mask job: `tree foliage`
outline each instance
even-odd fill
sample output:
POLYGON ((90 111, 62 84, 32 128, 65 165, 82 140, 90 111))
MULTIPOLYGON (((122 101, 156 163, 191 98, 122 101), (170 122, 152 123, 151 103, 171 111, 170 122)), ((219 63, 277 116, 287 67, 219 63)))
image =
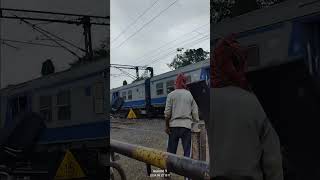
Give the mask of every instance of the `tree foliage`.
POLYGON ((197 48, 199 49, 189 49, 187 50, 183 53, 177 54, 177 55, 170 64, 167 65, 172 69, 176 69, 192 64, 209 59, 209 52, 205 51, 201 48, 197 48))
POLYGON ((284 1, 285 0, 240 0, 210 0, 210 5, 211 13, 210 11, 211 17, 211 22, 215 23, 220 21, 226 18, 231 18, 260 8, 265 8, 284 1))

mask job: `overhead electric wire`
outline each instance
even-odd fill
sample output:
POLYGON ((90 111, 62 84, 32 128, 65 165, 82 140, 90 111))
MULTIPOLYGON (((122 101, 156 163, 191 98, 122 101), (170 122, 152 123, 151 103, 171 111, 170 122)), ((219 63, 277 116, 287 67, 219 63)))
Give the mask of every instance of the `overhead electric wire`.
MULTIPOLYGON (((165 55, 158 58, 152 61, 150 64, 146 65, 147 66, 155 65, 156 64, 160 62, 166 58, 171 55, 175 55, 176 53, 176 51, 171 51, 173 52, 170 52, 166 54, 165 55)), ((201 43, 206 40, 211 39, 209 38, 210 37, 206 38, 201 41, 197 42, 194 44, 193 44, 190 46, 188 47, 192 47, 194 45, 201 43)))
MULTIPOLYGON (((205 40, 210 39, 210 35, 209 34, 203 37, 188 43, 180 46, 180 47, 185 46, 191 45, 191 47, 195 45, 200 43, 201 42, 205 40)), ((153 61, 148 64, 144 65, 145 66, 151 66, 149 65, 153 64, 158 61, 167 57, 172 54, 175 54, 176 52, 176 50, 172 50, 174 51, 171 51, 157 58, 152 60, 153 61)))
POLYGON ((6 45, 17 50, 19 50, 19 48, 9 44, 5 42, 2 42, 2 44, 6 45))
POLYGON ((117 67, 114 68, 116 68, 125 74, 129 77, 133 79, 134 81, 136 79, 135 76, 117 67))
POLYGON ((150 20, 146 23, 140 28, 135 32, 127 38, 121 43, 116 47, 112 49, 115 49, 121 47, 122 45, 133 37, 143 29, 149 24, 152 22, 166 11, 176 3, 179 1, 177 0, 174 1, 174 2, 169 5, 169 6, 164 9, 150 20))
MULTIPOLYGON (((44 32, 43 33, 42 29, 27 21, 23 19, 21 19, 21 21, 32 27, 32 28, 42 34, 48 38, 52 39, 52 41, 53 41, 60 46, 66 50, 73 55, 79 58, 82 58, 79 56, 74 52, 63 45, 48 35, 44 32)), ((16 17, 18 17, 17 15, 16 17)))
MULTIPOLYGON (((172 51, 166 54, 163 55, 165 56, 157 57, 159 58, 153 60, 150 64, 144 66, 151 66, 149 65, 154 64, 159 61, 162 60, 167 57, 171 55, 176 54, 176 51, 172 51)), ((193 42, 186 45, 190 45, 192 46, 188 46, 188 48, 200 43, 206 40, 210 39, 210 37, 207 37, 199 39, 194 42, 193 42)))
POLYGON ((139 62, 142 63, 140 62, 145 62, 156 57, 157 57, 162 54, 168 51, 172 51, 172 50, 176 51, 177 48, 181 46, 179 45, 193 40, 195 40, 193 39, 200 37, 197 35, 193 36, 192 37, 187 39, 183 41, 177 45, 172 46, 174 47, 169 47, 165 49, 164 50, 152 55, 153 56, 150 56, 146 58, 139 62))
POLYGON ((147 58, 139 62, 143 62, 147 60, 153 59, 157 57, 159 57, 159 55, 162 55, 168 51, 171 52, 176 52, 177 48, 178 48, 186 44, 188 44, 188 42, 193 42, 203 38, 204 37, 208 36, 209 34, 204 35, 206 36, 201 35, 203 36, 197 39, 194 38, 199 36, 200 35, 193 36, 190 38, 186 39, 178 44, 177 43, 174 47, 170 47, 164 50, 152 55, 153 56, 150 56, 147 58))
POLYGON ((161 49, 177 41, 181 38, 187 35, 191 34, 196 31, 210 24, 211 23, 207 23, 205 24, 200 26, 196 28, 191 31, 184 34, 171 41, 167 42, 164 44, 154 49, 149 51, 146 53, 145 53, 141 56, 135 59, 134 62, 135 62, 140 59, 141 60, 136 63, 138 64, 146 60, 145 58, 150 56, 150 52, 151 54, 153 53, 160 50, 161 49))
MULTIPOLYGON (((20 20, 31 26, 33 26, 31 27, 39 32, 42 31, 42 34, 46 36, 48 38, 52 40, 54 39, 46 34, 48 34, 59 40, 64 42, 82 51, 86 52, 85 50, 67 41, 48 31, 44 30, 44 29, 37 26, 36 25, 29 22, 22 18, 20 18, 20 20)), ((65 47, 59 43, 57 43, 57 42, 55 39, 54 41, 62 47, 65 47)), ((20 17, 15 15, 13 16, 16 16, 18 18, 20 17)))
POLYGON ((75 45, 68 41, 63 39, 52 33, 43 29, 44 28, 37 27, 39 26, 33 25, 36 27, 46 33, 57 39, 66 43, 73 47, 78 49, 84 52, 85 52, 87 51, 75 45))
POLYGON ((142 13, 131 23, 125 28, 112 40, 110 41, 113 42, 115 41, 123 34, 132 26, 145 14, 152 8, 155 6, 153 5, 155 5, 161 0, 157 0, 142 13))
MULTIPOLYGON (((174 45, 174 47, 169 46, 168 48, 164 49, 164 50, 157 53, 150 53, 153 55, 149 56, 148 56, 136 63, 139 64, 141 64, 139 63, 144 62, 148 60, 149 59, 151 59, 157 56, 158 56, 164 52, 165 52, 173 48, 176 50, 176 48, 180 46, 180 44, 182 44, 194 39, 195 38, 199 36, 200 35, 196 35, 191 37, 187 39, 184 39, 186 40, 180 42, 178 45, 174 45)), ((204 36, 203 33, 202 36, 204 36)))
POLYGON ((61 48, 60 46, 52 45, 51 44, 37 43, 25 41, 12 40, 8 39, 0 39, 1 40, 7 42, 19 43, 24 44, 36 45, 41 46, 54 47, 61 48))

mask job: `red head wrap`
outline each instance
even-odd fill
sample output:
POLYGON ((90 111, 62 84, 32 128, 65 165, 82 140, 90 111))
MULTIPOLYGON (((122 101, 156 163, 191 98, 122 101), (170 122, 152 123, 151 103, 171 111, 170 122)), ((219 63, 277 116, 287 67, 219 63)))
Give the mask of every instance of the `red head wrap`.
POLYGON ((176 79, 175 86, 176 89, 186 89, 186 82, 187 80, 185 76, 183 76, 185 75, 181 73, 179 74, 178 75, 176 79))
POLYGON ((245 77, 246 61, 247 55, 247 51, 245 48, 241 47, 239 43, 235 39, 235 34, 232 34, 227 37, 219 40, 212 54, 210 66, 211 66, 211 86, 215 88, 223 87, 231 85, 240 87, 244 89, 248 89, 248 83, 245 77))

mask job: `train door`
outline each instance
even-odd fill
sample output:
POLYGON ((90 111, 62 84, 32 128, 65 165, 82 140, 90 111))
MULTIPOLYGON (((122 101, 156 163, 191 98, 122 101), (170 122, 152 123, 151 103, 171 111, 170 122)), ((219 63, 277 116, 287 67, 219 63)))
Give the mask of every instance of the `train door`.
POLYGON ((320 16, 318 17, 314 17, 311 19, 304 20, 307 21, 301 25, 305 26, 304 27, 304 36, 305 54, 304 52, 305 61, 307 65, 309 70, 309 74, 310 74, 313 80, 313 84, 317 90, 318 92, 320 89, 320 38, 320 16))
POLYGON ((209 86, 210 80, 210 67, 205 67, 201 69, 200 80, 205 80, 206 81, 208 86, 209 86))
POLYGON ((294 20, 292 28, 290 44, 288 53, 290 57, 301 57, 304 61, 307 67, 309 73, 312 79, 312 85, 316 87, 316 92, 320 92, 320 34, 320 16, 314 16, 310 17, 306 17, 295 21, 294 20))
POLYGON ((307 17, 300 20, 294 21, 293 24, 289 49, 289 56, 300 56, 304 58, 306 63, 309 70, 310 75, 315 76, 320 76, 320 16, 314 16, 312 17, 307 17))
POLYGON ((307 46, 307 57, 309 68, 310 74, 314 76, 319 76, 319 70, 320 52, 320 24, 316 23, 312 23, 308 25, 308 29, 307 46))
POLYGON ((146 107, 147 113, 149 113, 151 109, 151 97, 150 82, 150 78, 149 78, 145 80, 145 97, 146 107))
POLYGON ((119 92, 117 91, 118 92, 113 92, 112 95, 112 102, 114 102, 118 97, 119 99, 119 92))

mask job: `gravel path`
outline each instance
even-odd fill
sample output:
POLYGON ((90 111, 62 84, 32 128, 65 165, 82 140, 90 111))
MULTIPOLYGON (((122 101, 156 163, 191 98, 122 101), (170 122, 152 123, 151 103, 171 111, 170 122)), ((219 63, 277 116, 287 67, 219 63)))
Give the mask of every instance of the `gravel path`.
MULTIPOLYGON (((167 142, 168 136, 164 131, 165 125, 165 121, 162 119, 139 119, 135 120, 119 119, 112 119, 111 122, 111 137, 112 139, 143 146, 152 148, 164 151, 166 151, 167 142)), ((149 177, 147 176, 146 165, 142 162, 120 155, 120 160, 116 162, 118 162, 122 167, 125 171, 128 180, 139 180, 160 179, 162 178, 149 177)), ((171 179, 176 180, 183 180, 183 177, 175 174, 171 174, 171 179)), ((183 155, 182 145, 179 143, 178 151, 177 155, 183 155)), ((152 167, 153 171, 154 170, 159 168, 152 167)))

